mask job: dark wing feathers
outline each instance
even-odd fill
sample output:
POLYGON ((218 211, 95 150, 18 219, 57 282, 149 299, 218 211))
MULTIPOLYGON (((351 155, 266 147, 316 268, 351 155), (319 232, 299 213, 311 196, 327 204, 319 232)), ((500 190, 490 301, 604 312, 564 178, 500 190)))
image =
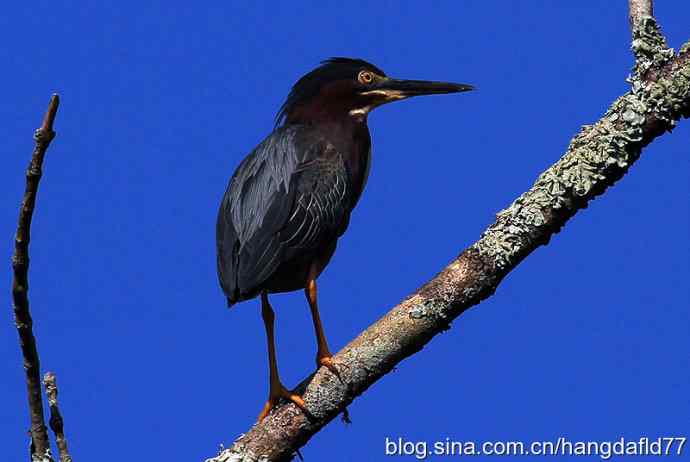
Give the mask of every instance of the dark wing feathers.
POLYGON ((292 249, 311 249, 317 247, 323 239, 336 237, 341 223, 345 212, 345 208, 349 205, 347 173, 342 158, 333 147, 327 145, 322 149, 321 157, 312 160, 300 166, 297 171, 296 196, 289 219, 281 233, 282 242, 292 249))
POLYGON ((247 242, 263 224, 263 220, 274 215, 267 214, 268 208, 275 204, 276 200, 288 200, 287 194, 291 177, 299 161, 298 154, 295 149, 295 137, 297 133, 293 126, 274 132, 247 157, 238 168, 231 182, 229 193, 229 204, 233 225, 238 232, 238 237, 241 243, 247 242))
POLYGON ((218 269, 222 287, 231 302, 254 296, 266 280, 271 277, 281 263, 313 250, 341 234, 349 216, 351 202, 348 173, 342 158, 334 148, 317 137, 312 139, 300 130, 307 130, 298 126, 278 128, 242 162, 232 179, 223 199, 219 213, 217 227, 218 269))

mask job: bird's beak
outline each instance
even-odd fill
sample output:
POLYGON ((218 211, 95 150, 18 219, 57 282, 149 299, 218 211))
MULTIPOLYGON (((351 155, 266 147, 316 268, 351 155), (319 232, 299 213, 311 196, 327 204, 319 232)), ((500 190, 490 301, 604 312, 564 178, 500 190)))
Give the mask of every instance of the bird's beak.
POLYGON ((376 83, 369 89, 361 94, 366 95, 380 95, 388 102, 415 96, 437 94, 443 94, 463 92, 469 91, 474 89, 472 85, 445 82, 414 80, 404 80, 387 78, 377 83, 376 83))

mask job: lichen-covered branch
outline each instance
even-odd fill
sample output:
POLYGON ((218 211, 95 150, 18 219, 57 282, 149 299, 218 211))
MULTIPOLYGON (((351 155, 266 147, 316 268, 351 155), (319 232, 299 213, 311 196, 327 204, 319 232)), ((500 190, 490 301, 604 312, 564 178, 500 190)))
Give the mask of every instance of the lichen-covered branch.
POLYGON ((638 158, 642 148, 667 130, 671 130, 680 118, 690 116, 690 42, 683 47, 678 55, 668 49, 655 21, 650 15, 635 24, 633 47, 637 62, 630 78, 631 91, 616 100, 598 122, 584 127, 572 141, 564 156, 538 178, 532 187, 497 215, 496 221, 482 234, 481 238, 429 282, 367 329, 333 357, 340 372, 340 380, 324 367, 299 386, 311 416, 307 416, 292 404, 284 404, 276 409, 260 424, 256 425, 230 447, 206 462, 270 461, 289 460, 297 449, 342 411, 359 395, 402 360, 420 350, 432 337, 448 328, 453 319, 492 294, 502 279, 528 255, 551 238, 576 212, 586 207, 587 203, 621 178, 638 158))
POLYGON ((59 102, 58 96, 53 94, 41 126, 34 134, 35 146, 26 174, 26 187, 20 210, 12 260, 13 278, 12 289, 13 307, 16 327, 19 335, 25 371, 31 424, 32 456, 33 461, 52 461, 47 430, 44 421, 40 374, 40 366, 36 343, 32 328, 33 324, 29 309, 28 290, 28 277, 30 230, 39 182, 41 177, 43 160, 47 149, 54 136, 53 125, 59 102))
POLYGON ((50 427, 55 436, 58 453, 60 462, 73 462, 69 453, 65 436, 64 435, 64 422, 58 404, 58 391, 55 373, 47 372, 44 376, 43 380, 50 409, 50 417, 49 421, 50 427))

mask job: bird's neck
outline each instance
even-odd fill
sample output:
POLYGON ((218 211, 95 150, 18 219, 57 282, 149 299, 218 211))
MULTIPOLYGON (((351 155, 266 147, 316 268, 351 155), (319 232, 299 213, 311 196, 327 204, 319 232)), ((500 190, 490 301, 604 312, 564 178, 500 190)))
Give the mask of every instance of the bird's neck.
POLYGON ((343 115, 339 117, 327 118, 320 120, 310 120, 301 124, 313 127, 332 143, 340 148, 343 153, 350 152, 358 154, 364 148, 369 149, 370 143, 370 135, 366 118, 355 118, 348 115, 343 115))
POLYGON ((347 167, 354 194, 352 207, 354 207, 364 189, 369 172, 371 151, 371 139, 366 118, 356 118, 346 114, 339 117, 312 119, 297 122, 298 126, 309 127, 309 132, 315 134, 316 138, 324 140, 335 148, 342 157, 347 167))
POLYGON ((335 99, 324 101, 320 99, 316 99, 296 106, 289 111, 286 115, 286 123, 291 124, 312 124, 333 123, 342 124, 343 126, 363 124, 366 126, 367 120, 368 110, 352 110, 351 103, 345 100, 335 99))
POLYGON ((330 122, 323 122, 318 124, 319 130, 328 141, 342 156, 347 167, 354 194, 352 208, 357 203, 366 183, 369 172, 371 151, 371 139, 369 130, 366 122, 366 118, 360 119, 349 117, 344 118, 330 122))

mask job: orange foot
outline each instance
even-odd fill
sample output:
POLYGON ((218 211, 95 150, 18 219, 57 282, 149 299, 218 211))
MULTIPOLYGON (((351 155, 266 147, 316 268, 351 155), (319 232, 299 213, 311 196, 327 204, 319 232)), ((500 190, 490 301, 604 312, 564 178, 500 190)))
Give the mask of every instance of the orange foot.
POLYGON ((305 404, 301 396, 286 389, 282 384, 280 384, 274 389, 272 388, 267 401, 258 418, 258 422, 261 423, 265 417, 269 414, 270 411, 278 402, 282 398, 292 402, 304 412, 308 412, 306 409, 305 404))

